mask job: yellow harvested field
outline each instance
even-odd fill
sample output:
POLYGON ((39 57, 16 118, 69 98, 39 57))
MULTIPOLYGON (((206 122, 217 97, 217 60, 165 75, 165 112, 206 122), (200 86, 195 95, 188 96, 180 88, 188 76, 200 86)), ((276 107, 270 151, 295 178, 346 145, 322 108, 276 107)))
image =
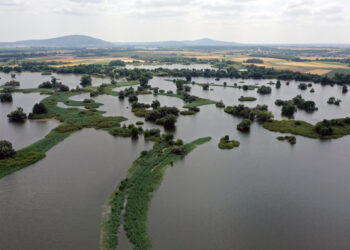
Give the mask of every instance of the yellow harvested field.
POLYGON ((332 68, 336 69, 337 68, 350 69, 350 67, 343 65, 337 65, 320 62, 295 62, 285 61, 281 61, 277 63, 280 65, 292 66, 301 67, 318 68, 332 68))
POLYGON ((313 70, 305 72, 307 73, 321 75, 327 74, 327 73, 331 72, 331 70, 323 69, 315 69, 313 70))

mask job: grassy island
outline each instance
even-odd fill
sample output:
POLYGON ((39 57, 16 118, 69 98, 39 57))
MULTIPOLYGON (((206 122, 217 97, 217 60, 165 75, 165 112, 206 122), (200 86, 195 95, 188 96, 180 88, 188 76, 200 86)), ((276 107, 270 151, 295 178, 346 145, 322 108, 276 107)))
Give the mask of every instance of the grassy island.
POLYGON ((240 102, 251 101, 255 101, 258 100, 254 97, 245 96, 247 97, 243 96, 242 96, 238 99, 240 102))
POLYGON ((317 123, 318 124, 313 125, 309 123, 303 121, 285 120, 274 120, 269 122, 265 122, 263 125, 264 128, 271 131, 283 133, 289 133, 306 137, 311 138, 330 139, 334 139, 342 137, 350 134, 350 118, 344 118, 340 119, 325 120, 317 123))
POLYGON ((154 192, 160 184, 167 166, 185 156, 198 146, 207 142, 212 138, 209 137, 201 138, 190 143, 183 145, 181 140, 173 141, 172 136, 167 135, 163 135, 163 137, 157 140, 151 150, 142 152, 140 157, 135 161, 129 170, 129 174, 127 178, 122 181, 116 191, 111 194, 108 204, 109 208, 109 213, 102 226, 102 243, 103 249, 115 249, 118 244, 118 234, 121 223, 123 211, 124 226, 127 236, 135 249, 142 249, 144 250, 151 249, 151 242, 146 230, 147 214, 150 201, 154 192))
POLYGON ((240 142, 239 141, 231 140, 230 140, 228 135, 225 136, 221 138, 219 143, 218 146, 221 149, 232 149, 236 147, 239 147, 240 146, 240 142))

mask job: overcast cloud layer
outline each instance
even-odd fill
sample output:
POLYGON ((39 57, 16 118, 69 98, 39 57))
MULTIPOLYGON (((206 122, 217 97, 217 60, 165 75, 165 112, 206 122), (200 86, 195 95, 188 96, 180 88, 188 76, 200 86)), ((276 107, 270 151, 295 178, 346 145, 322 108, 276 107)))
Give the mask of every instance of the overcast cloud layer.
POLYGON ((65 35, 78 34, 88 35, 114 42, 142 41, 185 40, 202 38, 206 37, 219 40, 252 43, 350 43, 350 0, 203 0, 0 0, 0 26, 1 32, 0 41, 10 41, 47 38, 65 35))

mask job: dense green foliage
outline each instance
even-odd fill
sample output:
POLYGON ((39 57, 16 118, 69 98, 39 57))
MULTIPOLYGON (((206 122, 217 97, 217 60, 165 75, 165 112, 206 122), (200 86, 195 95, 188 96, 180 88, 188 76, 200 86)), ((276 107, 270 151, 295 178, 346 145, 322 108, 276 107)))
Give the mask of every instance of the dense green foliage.
POLYGON ((278 99, 275 101, 275 105, 280 106, 282 106, 282 115, 289 117, 293 116, 293 115, 296 111, 296 107, 299 109, 304 110, 308 112, 312 112, 318 110, 314 101, 307 101, 303 99, 301 95, 296 95, 292 100, 288 100, 286 101, 278 99))
POLYGON ((247 63, 258 64, 263 64, 264 62, 264 61, 258 58, 251 58, 253 59, 248 59, 245 61, 243 62, 247 63))
POLYGON ((23 112, 23 108, 19 107, 18 106, 17 110, 13 111, 9 114, 7 116, 11 122, 23 122, 27 117, 27 115, 23 112))
POLYGON ((236 147, 239 147, 240 143, 239 141, 231 140, 230 139, 228 135, 225 136, 221 138, 219 143, 218 146, 221 149, 232 149, 236 147))
POLYGON ((0 93, 0 102, 12 102, 13 100, 12 94, 7 92, 3 93, 0 93))
POLYGON ((8 141, 4 140, 1 140, 0 143, 0 159, 2 159, 7 158, 12 156, 16 153, 12 146, 12 143, 8 141))
POLYGON ((267 86, 262 85, 264 86, 259 87, 257 91, 258 93, 263 95, 268 94, 272 93, 271 92, 271 87, 267 86))
POLYGON ((251 121, 252 120, 247 119, 243 119, 237 126, 237 130, 244 132, 248 132, 250 131, 251 121))
POLYGON ((89 86, 92 84, 92 80, 90 75, 84 75, 81 77, 80 84, 80 85, 84 87, 89 86))
POLYGON ((333 104, 339 106, 341 102, 341 100, 339 99, 335 99, 335 97, 330 97, 327 102, 327 103, 332 105, 333 104))
POLYGON ((268 107, 265 105, 257 105, 256 107, 252 108, 247 107, 241 104, 240 105, 234 106, 227 106, 224 111, 234 116, 242 117, 243 118, 253 120, 257 119, 257 121, 262 122, 268 121, 273 119, 273 115, 272 113, 268 111, 268 107))

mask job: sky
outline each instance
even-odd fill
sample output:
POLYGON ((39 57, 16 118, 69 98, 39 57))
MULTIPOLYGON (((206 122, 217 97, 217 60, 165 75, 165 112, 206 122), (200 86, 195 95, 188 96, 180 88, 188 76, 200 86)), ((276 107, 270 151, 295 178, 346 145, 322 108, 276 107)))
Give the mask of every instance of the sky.
POLYGON ((178 40, 190 40, 204 38, 209 38, 218 40, 246 43, 350 43, 350 6, 350 0, 187 0, 0 0, 0 41, 5 42, 32 39, 42 39, 75 34, 91 36, 113 42, 136 42, 178 40))

